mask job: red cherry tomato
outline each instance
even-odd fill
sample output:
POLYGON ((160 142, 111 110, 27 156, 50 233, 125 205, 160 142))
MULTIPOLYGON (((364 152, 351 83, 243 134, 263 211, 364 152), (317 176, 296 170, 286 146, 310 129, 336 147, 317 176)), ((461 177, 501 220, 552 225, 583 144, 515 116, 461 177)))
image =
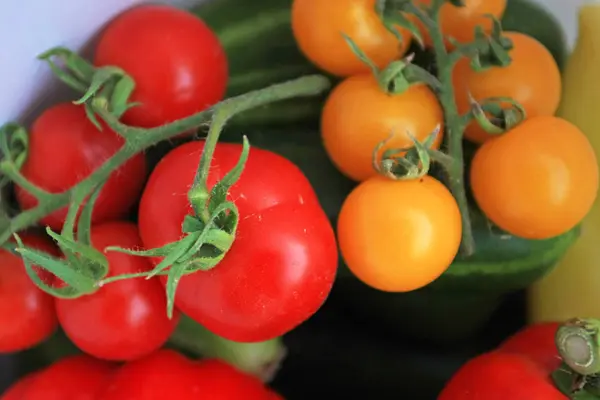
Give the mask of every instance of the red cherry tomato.
POLYGON ((190 360, 182 355, 171 350, 160 350, 148 356, 131 362, 123 366, 114 376, 98 400, 194 400, 199 399, 222 400, 268 400, 267 395, 268 391, 257 378, 243 373, 227 365, 223 366, 221 362, 216 363, 204 361, 197 363, 190 360))
MULTIPOLYGON (((167 318, 165 289, 157 278, 147 279, 142 278, 122 280, 108 284, 92 294, 75 299, 56 299, 56 309, 60 323, 65 333, 81 350, 98 358, 113 360, 131 360, 153 352, 165 343, 175 328, 178 318, 177 311, 171 320, 167 318)), ((109 246, 137 249, 141 247, 141 242, 136 225, 128 222, 109 222, 92 227, 91 235, 92 243, 96 249, 102 251, 109 246)), ((149 259, 116 252, 106 253, 109 263, 109 276, 134 273, 151 270, 152 266, 149 259)))
POLYGON ((112 364, 83 355, 78 355, 61 359, 46 369, 38 372, 22 395, 21 400, 96 400, 108 383, 114 368, 112 364))
MULTIPOLYGON (((70 103, 61 103, 46 110, 37 119, 31 128, 28 158, 21 170, 22 174, 34 184, 52 193, 64 192, 88 176, 124 145, 124 140, 106 127, 100 132, 87 117, 84 108, 70 103)), ((95 205, 92 220, 96 223, 124 216, 135 202, 143 187, 146 176, 146 161, 143 153, 135 156, 113 173, 103 187, 95 205)), ((66 206, 42 219, 41 223, 47 225, 56 230, 61 230, 67 211, 66 206)), ((37 200, 17 185, 16 194, 21 209, 29 209, 37 205, 37 200)))
MULTIPOLYGON (((240 213, 240 221, 235 242, 221 263, 211 270, 187 275, 180 279, 174 304, 183 312, 211 331, 228 339, 240 342, 264 341, 279 336, 291 330, 314 314, 325 300, 332 287, 338 260, 337 246, 332 228, 308 180, 294 164, 277 154, 257 148, 252 148, 241 178, 229 191, 229 199, 235 201, 240 213)), ((204 145, 204 141, 195 141, 179 146, 164 157, 151 175, 140 202, 139 223, 141 237, 146 248, 155 248, 180 239, 182 222, 191 211, 187 193, 193 180, 204 145)), ((216 148, 209 175, 209 187, 222 178, 236 163, 241 153, 241 145, 221 143, 216 148)))
MULTIPOLYGON (((0 248, 0 353, 8 353, 20 351, 35 346, 50 336, 56 329, 57 321, 53 298, 41 290, 32 282, 27 273, 21 257, 6 250, 0 248)), ((49 238, 32 234, 21 234, 20 237, 26 246, 57 256, 58 252, 49 238)), ((40 278, 50 280, 50 276, 40 269, 40 278)))
POLYGON ((37 374, 33 373, 35 374, 30 374, 23 377, 16 382, 12 385, 0 396, 0 400, 22 400, 24 394, 37 374))
POLYGON ((110 23, 101 35, 95 54, 95 64, 99 66, 113 65, 123 69, 136 81, 136 88, 129 101, 142 103, 129 110, 123 117, 124 122, 131 125, 143 127, 155 127, 199 112, 211 106, 223 98, 227 84, 228 68, 226 55, 217 37, 204 22, 189 12, 165 5, 145 5, 130 9, 117 17, 110 23))

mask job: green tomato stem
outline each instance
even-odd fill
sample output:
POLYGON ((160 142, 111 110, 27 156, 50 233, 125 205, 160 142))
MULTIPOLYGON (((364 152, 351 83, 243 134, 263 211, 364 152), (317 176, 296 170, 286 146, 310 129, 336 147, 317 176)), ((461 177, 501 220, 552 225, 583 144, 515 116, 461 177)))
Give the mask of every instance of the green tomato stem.
POLYGON ((15 233, 31 226, 47 215, 67 205, 74 191, 90 193, 110 176, 110 174, 134 156, 161 141, 172 138, 182 133, 187 132, 209 122, 212 113, 222 108, 234 113, 245 111, 277 101, 298 97, 318 95, 328 89, 330 85, 328 79, 319 75, 311 75, 268 87, 225 100, 210 109, 160 127, 151 129, 135 128, 123 124, 106 109, 107 101, 101 98, 92 100, 92 106, 96 112, 106 123, 115 132, 125 138, 125 145, 89 176, 65 192, 52 194, 40 193, 37 206, 21 213, 10 220, 9 227, 0 233, 0 243, 5 243, 15 233))
POLYGON ((176 331, 171 335, 169 342, 179 348, 201 357, 208 358, 218 358, 236 367, 241 370, 258 377, 265 382, 271 381, 274 377, 287 353, 287 350, 280 337, 266 341, 249 343, 244 343, 232 341, 219 336, 211 332, 188 317, 183 315, 178 324, 176 331))
POLYGON ((464 180, 464 173, 463 135, 466 126, 462 117, 459 113, 455 99, 452 77, 453 69, 459 59, 454 52, 449 53, 446 48, 445 39, 439 21, 439 16, 441 8, 446 0, 434 0, 428 13, 414 5, 409 7, 410 11, 420 19, 426 27, 431 38, 437 67, 440 86, 438 90, 438 98, 444 111, 445 121, 445 133, 447 137, 448 149, 448 154, 451 159, 444 158, 444 163, 449 175, 448 184, 449 188, 456 200, 461 212, 462 224, 462 233, 461 250, 464 256, 472 255, 475 250, 475 244, 464 180))
POLYGON ((556 334, 556 343, 560 355, 565 363, 574 371, 579 374, 584 376, 600 374, 600 320, 594 319, 573 319, 560 326, 556 334))

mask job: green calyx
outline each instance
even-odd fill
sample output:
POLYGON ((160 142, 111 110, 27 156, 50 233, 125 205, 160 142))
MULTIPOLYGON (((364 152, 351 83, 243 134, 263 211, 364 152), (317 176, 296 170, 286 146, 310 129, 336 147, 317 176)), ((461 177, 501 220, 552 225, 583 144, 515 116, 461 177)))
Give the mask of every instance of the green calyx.
POLYGON ((562 325, 558 330, 556 334, 556 343, 560 354, 566 364, 574 371, 582 375, 592 375, 600 373, 600 321, 593 319, 573 319, 562 325))
POLYGON ((88 101, 94 97, 103 99, 106 103, 102 108, 108 108, 115 117, 119 118, 130 108, 139 104, 127 102, 135 88, 135 81, 121 69, 114 66, 96 67, 75 53, 63 47, 57 47, 49 50, 40 55, 38 59, 46 61, 50 68, 61 81, 73 89, 83 94, 81 98, 75 101, 74 104, 84 105, 88 117, 98 129, 102 131, 102 127, 96 117, 92 106, 88 101), (56 62, 57 58, 65 68, 60 68, 56 62))
POLYGON ((418 179, 428 174, 431 164, 432 158, 436 160, 437 151, 430 149, 440 133, 441 127, 438 125, 435 130, 431 133, 423 143, 417 140, 410 132, 406 132, 413 143, 412 147, 398 149, 394 148, 388 149, 382 152, 383 147, 394 137, 394 132, 385 140, 379 143, 373 152, 372 159, 373 168, 380 174, 390 179, 397 180, 407 180, 418 179))
POLYGON ((559 390, 571 399, 578 400, 590 400, 600 398, 600 321, 595 319, 582 319, 576 318, 566 322, 559 327, 556 334, 556 344, 563 363, 552 375, 553 381, 559 390))
POLYGON ((526 110, 518 103, 512 99, 504 97, 500 98, 487 98, 480 102, 476 101, 470 96, 471 110, 465 117, 467 125, 473 119, 487 133, 493 135, 497 135, 505 133, 519 124, 527 118, 526 110))
POLYGON ((226 198, 229 188, 241 177, 249 152, 250 144, 245 137, 240 158, 236 166, 209 190, 207 180, 211 160, 221 132, 229 119, 237 114, 278 101, 296 97, 317 96, 330 88, 329 80, 319 75, 306 76, 227 99, 207 110, 153 129, 134 128, 120 123, 121 114, 136 104, 129 103, 129 98, 135 87, 133 80, 121 69, 109 66, 97 68, 67 49, 55 48, 40 56, 64 83, 83 94, 74 103, 85 107, 88 117, 100 130, 104 124, 124 139, 125 143, 113 156, 87 177, 71 188, 61 193, 50 193, 30 182, 19 171, 26 158, 28 141, 25 129, 15 124, 6 124, 0 131, 0 143, 4 157, 0 163, 0 168, 6 180, 15 183, 37 199, 37 204, 34 208, 18 213, 3 224, 0 234, 0 244, 5 244, 12 236, 16 240, 14 251, 21 255, 28 273, 34 283, 47 293, 60 298, 75 298, 93 293, 103 286, 123 279, 150 278, 160 275, 167 275, 167 314, 172 316, 177 285, 182 275, 214 268, 223 258, 235 240, 239 218, 237 207, 226 198), (103 185, 112 173, 137 154, 160 142, 197 128, 211 122, 198 170, 188 197, 194 211, 182 224, 182 239, 157 249, 137 250, 110 247, 100 251, 92 246, 90 235, 93 208, 103 185), (17 232, 35 225, 40 219, 64 207, 68 207, 67 218, 60 234, 46 228, 65 256, 60 258, 24 246, 17 232), (152 271, 115 276, 110 275, 109 264, 105 254, 114 251, 149 257, 163 257, 152 271), (40 278, 34 266, 47 270, 57 278, 57 282, 48 282, 40 278), (53 58, 60 58, 65 68, 59 68, 53 58))

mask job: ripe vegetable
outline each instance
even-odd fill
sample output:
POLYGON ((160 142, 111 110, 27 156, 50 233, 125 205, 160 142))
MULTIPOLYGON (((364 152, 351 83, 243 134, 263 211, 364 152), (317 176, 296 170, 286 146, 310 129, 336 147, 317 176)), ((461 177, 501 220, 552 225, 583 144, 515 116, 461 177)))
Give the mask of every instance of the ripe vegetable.
POLYGON ((527 357, 548 371, 553 371, 560 367, 561 359, 558 353, 555 341, 556 332, 560 325, 558 322, 546 322, 527 326, 523 329, 507 339, 499 346, 500 351, 518 354, 527 357))
MULTIPOLYGON (((22 260, 19 256, 0 248, 0 353, 9 353, 24 350, 34 346, 46 339, 55 331, 57 324, 56 314, 52 297, 39 289, 29 278, 22 260)), ((19 235, 25 244, 33 248, 57 256, 57 250, 49 239, 38 235, 29 233, 19 235)), ((44 279, 52 279, 41 270, 37 273, 44 279)))
MULTIPOLYGON (((24 177, 37 186, 51 193, 62 193, 87 177, 119 150, 124 143, 123 139, 106 127, 100 132, 87 117, 84 108, 71 103, 60 103, 45 110, 33 123, 29 137, 29 153, 26 161, 21 170, 24 177)), ((138 154, 112 173, 102 189, 93 211, 92 220, 95 223, 123 217, 135 202, 143 187, 146 176, 146 162, 143 154, 138 154)), ((62 229, 68 208, 63 208, 42 218, 40 222, 56 230, 62 229)), ((16 197, 21 208, 27 210, 36 206, 37 200, 21 186, 16 185, 16 197)))
POLYGON ((560 118, 546 116, 528 119, 500 137, 485 143, 476 153, 471 165, 471 184, 474 196, 479 206, 488 218, 502 229, 514 235, 530 239, 547 239, 564 233, 574 228, 585 217, 595 200, 598 188, 598 166, 594 151, 586 137, 577 127, 560 118))
POLYGON ((129 101, 142 103, 127 111, 122 120, 129 125, 151 128, 186 117, 210 107, 222 99, 226 89, 228 69, 226 56, 216 36, 201 20, 190 13, 171 6, 161 5, 142 5, 124 12, 110 22, 101 35, 95 53, 94 64, 98 66, 116 66, 122 68, 135 80, 136 88, 129 101))
POLYGON ((550 371, 545 370, 528 358, 518 354, 499 352, 490 352, 473 359, 466 364, 456 373, 438 398, 438 400, 477 400, 481 399, 492 400, 567 400, 567 397, 554 387, 548 375, 550 371))
POLYGON ((198 366, 198 383, 207 393, 211 393, 211 398, 217 400, 236 400, 241 398, 248 399, 265 400, 273 398, 273 393, 265 387, 263 383, 255 377, 246 374, 236 369, 232 366, 222 361, 214 359, 201 360, 198 366))
MULTIPOLYGON (((333 162, 342 173, 357 181, 363 181, 377 174, 373 166, 373 152, 378 144, 394 135, 381 150, 381 152, 391 148, 405 148, 414 145, 409 134, 422 141, 432 134, 438 125, 441 127, 444 121, 443 112, 435 94, 424 84, 413 85, 406 91, 400 94, 392 95, 385 93, 371 74, 364 74, 347 78, 332 91, 324 106, 321 123, 321 131, 325 148, 333 162)), ((439 134, 432 148, 438 148, 443 136, 439 134)))
POLYGON ((251 400, 266 400, 269 392, 262 382, 251 375, 247 375, 220 361, 212 360, 193 362, 182 355, 171 350, 160 350, 150 355, 128 363, 116 372, 98 399, 103 400, 192 400, 200 398, 209 398, 213 400, 237 400, 241 398, 251 400))
POLYGON ((0 400, 23 400, 23 396, 26 391, 31 383, 34 379, 36 373, 32 373, 23 377, 13 384, 0 396, 0 400))
POLYGON ((404 29, 398 29, 402 37, 401 42, 391 32, 386 29, 375 9, 376 0, 339 0, 334 2, 315 0, 294 0, 292 7, 292 29, 299 46, 308 59, 325 71, 337 76, 349 76, 369 72, 369 67, 357 58, 344 39, 343 35, 350 37, 366 54, 377 66, 383 68, 389 63, 402 57, 410 45, 410 34, 404 29))
POLYGON ((561 361, 554 340, 558 324, 546 324, 526 328, 502 344, 494 351, 484 354, 473 359, 461 367, 448 383, 437 400, 477 400, 481 399, 492 400, 567 400, 566 396, 555 387, 550 377, 551 373, 559 367, 561 361))
MULTIPOLYGON (((493 23, 490 17, 501 18, 506 7, 507 0, 462 0, 463 5, 459 7, 446 1, 440 10, 439 21, 442 31, 446 37, 451 37, 462 43, 472 42, 474 39, 475 28, 479 26, 486 32, 491 32, 493 23)), ((431 40, 424 30, 422 24, 417 21, 417 25, 421 28, 426 45, 431 46, 431 40)), ((431 6, 432 0, 418 0, 414 3, 419 6, 431 6)))
MULTIPOLYGON (((98 358, 113 360, 128 360, 135 359, 150 353, 162 346, 174 330, 178 320, 178 313, 170 320, 165 313, 166 303, 165 291, 159 280, 156 276, 150 279, 131 279, 114 282, 103 287, 93 294, 73 299, 56 299, 56 309, 61 326, 66 334, 81 350, 98 358)), ((107 246, 121 246, 127 248, 140 248, 141 242, 136 225, 128 222, 110 222, 91 227, 91 238, 93 246, 102 253, 107 246)), ((152 265, 148 259, 115 252, 107 252, 106 256, 109 262, 109 276, 142 272, 152 270, 152 265)))
MULTIPOLYGON (((544 278, 531 287, 529 294, 529 319, 534 322, 552 320, 564 320, 576 315, 600 318, 600 304, 596 299, 600 290, 598 238, 600 237, 600 199, 596 198, 592 208, 582 222, 581 234, 578 240, 569 250, 553 270, 544 278)), ((600 87, 597 80, 598 69, 600 65, 594 55, 600 53, 600 6, 596 3, 583 4, 579 11, 579 26, 580 30, 577 43, 567 63, 563 77, 564 91, 558 115, 575 125, 587 136, 596 154, 600 154, 600 124, 598 120, 596 106, 600 100, 600 87)))
POLYGON ((561 70, 563 69, 570 52, 565 29, 557 17, 547 5, 533 0, 509 0, 507 4, 501 20, 503 30, 520 32, 534 38, 543 44, 552 54, 558 65, 561 70))
POLYGON ((98 395, 104 390, 115 368, 112 364, 83 355, 64 357, 47 368, 37 373, 22 395, 21 400, 96 400, 98 395))
MULTIPOLYGON (((181 277, 174 303, 180 310, 211 331, 227 339, 242 342, 264 341, 284 334, 311 316, 324 302, 332 286, 336 270, 338 257, 334 234, 309 182, 296 166, 281 156, 253 147, 241 177, 228 192, 228 198, 234 201, 239 210, 240 220, 235 241, 223 260, 214 268, 208 271, 200 271, 181 277)), ((146 248, 156 248, 180 239, 183 219, 191 210, 187 194, 195 175, 205 142, 197 141, 179 146, 164 157, 152 173, 141 200, 139 214, 140 235, 146 248)), ((216 148, 208 177, 209 188, 236 165, 241 151, 241 145, 219 143, 216 148)))
MULTIPOLYGON (((514 48, 509 52, 512 61, 507 67, 492 67, 482 72, 477 72, 471 68, 470 60, 466 58, 460 60, 453 72, 453 83, 455 90, 455 97, 460 114, 468 111, 470 107, 469 93, 477 101, 481 101, 487 98, 502 97, 509 97, 524 107, 528 118, 539 116, 547 116, 554 115, 559 105, 561 93, 561 80, 560 71, 551 53, 537 40, 524 34, 516 32, 505 32, 504 36, 513 41, 514 48)), ((482 143, 491 138, 477 123, 473 121, 464 132, 466 138, 477 143, 482 143)))
POLYGON ((394 292, 405 292, 418 289, 430 283, 437 278, 449 267, 459 248, 461 237, 461 215, 455 200, 443 184, 428 175, 416 180, 397 181, 378 176, 362 183, 349 195, 343 205, 338 218, 338 239, 341 253, 348 267, 357 277, 368 285, 383 291, 394 292))

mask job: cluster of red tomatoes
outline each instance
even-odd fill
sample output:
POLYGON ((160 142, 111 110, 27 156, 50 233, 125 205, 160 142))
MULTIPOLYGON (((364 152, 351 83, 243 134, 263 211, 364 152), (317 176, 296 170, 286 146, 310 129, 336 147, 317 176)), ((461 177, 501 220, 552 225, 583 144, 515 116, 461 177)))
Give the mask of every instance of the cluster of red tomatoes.
POLYGON ((110 362, 83 355, 70 356, 62 359, 48 367, 25 376, 1 396, 2 400, 131 400, 169 399, 180 400, 190 399, 235 400, 239 399, 258 400, 282 400, 279 395, 265 386, 258 378, 248 375, 221 361, 213 359, 194 361, 172 350, 159 350, 147 356, 120 366, 110 362))
MULTIPOLYGON (((241 178, 229 189, 228 198, 237 205, 240 216, 236 240, 224 259, 212 270, 184 276, 179 282, 172 319, 166 313, 165 278, 119 280, 101 287, 96 292, 76 298, 55 298, 39 289, 28 277, 21 258, 12 252, 0 250, 0 354, 32 348, 50 336, 58 326, 86 356, 66 359, 20 382, 4 399, 168 399, 204 398, 204 392, 212 399, 273 399, 277 398, 259 382, 215 361, 192 362, 177 354, 161 349, 175 330, 181 312, 219 336, 238 342, 259 342, 283 335, 313 315, 327 298, 335 278, 338 256, 334 232, 309 181, 293 163, 275 153, 252 147, 241 178), (100 387, 109 389, 96 397, 91 396, 100 387), (128 362, 117 369, 108 362, 128 362)), ((124 12, 108 24, 100 36, 93 59, 93 66, 117 66, 126 72, 137 84, 129 101, 140 104, 126 111, 120 120, 127 125, 151 129, 207 109, 224 98, 228 75, 227 57, 214 33, 196 16, 169 6, 143 5, 124 12)), ((194 179, 205 144, 204 140, 191 140, 169 151, 151 171, 144 154, 135 155, 110 175, 100 192, 92 213, 91 244, 102 253, 109 245, 128 249, 157 248, 182 239, 182 222, 193 210, 186 195, 194 179)), ((105 125, 99 130, 88 117, 84 107, 67 101, 45 109, 30 126, 28 156, 20 172, 31 183, 50 193, 63 193, 94 172, 126 143, 124 139, 105 125)), ((209 189, 236 165, 243 147, 237 144, 217 143, 208 178, 209 189)), ((159 260, 108 251, 109 277, 150 271, 159 260)), ((60 258, 59 250, 46 235, 33 230, 18 233, 26 246, 60 258)), ((23 211, 35 207, 39 200, 17 181, 15 187, 17 203, 23 211)), ((42 218, 39 224, 59 231, 65 225, 66 207, 42 218)), ((62 283, 46 270, 36 267, 40 278, 49 285, 62 283)))
MULTIPOLYGON (((388 94, 381 89, 369 66, 356 56, 341 34, 348 35, 379 70, 404 56, 411 41, 410 30, 398 28, 403 40, 386 28, 375 8, 375 0, 324 2, 313 0, 294 0, 291 24, 299 47, 316 66, 343 79, 327 98, 322 115, 321 132, 325 148, 333 162, 342 173, 360 183, 345 201, 338 219, 338 241, 344 261, 357 277, 369 285, 384 291, 403 292, 423 287, 441 275, 451 264, 459 248, 463 228, 457 202, 442 183, 430 176, 412 180, 392 180, 378 174, 372 163, 372 154, 377 145, 395 134, 380 150, 409 148, 413 145, 410 135, 422 142, 440 126, 442 133, 433 144, 434 151, 442 143, 447 116, 435 92, 425 83, 414 84, 400 94, 388 94)), ((493 223, 510 234, 529 239, 546 239, 565 233, 576 226, 588 212, 596 196, 598 185, 598 170, 595 154, 584 134, 567 121, 553 116, 559 106, 561 91, 561 78, 559 69, 550 52, 534 38, 518 32, 504 32, 504 37, 512 41, 511 64, 506 67, 492 67, 478 73, 471 66, 471 60, 465 56, 453 67, 451 83, 459 116, 471 113, 471 98, 478 102, 493 98, 511 98, 525 108, 527 119, 499 137, 488 134, 474 121, 465 127, 465 138, 480 145, 470 166, 470 186, 477 205, 493 223)), ((506 6, 506 0, 474 1, 466 0, 461 8, 446 1, 439 11, 439 27, 444 37, 456 39, 445 43, 445 53, 474 40, 476 26, 490 33, 493 27, 492 17, 501 18, 506 6)), ((414 13, 406 16, 420 29, 425 47, 432 49, 432 37, 414 13)), ((431 0, 420 0, 413 3, 423 7, 431 6, 431 0)))

